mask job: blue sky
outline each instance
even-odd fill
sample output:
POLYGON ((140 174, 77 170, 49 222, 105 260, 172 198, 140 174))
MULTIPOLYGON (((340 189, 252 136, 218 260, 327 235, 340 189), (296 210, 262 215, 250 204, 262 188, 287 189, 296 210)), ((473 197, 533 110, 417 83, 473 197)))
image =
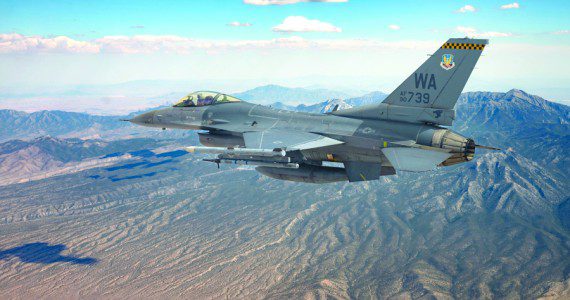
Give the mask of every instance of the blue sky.
POLYGON ((0 92, 19 86, 42 87, 51 85, 110 84, 138 80, 171 80, 210 83, 211 87, 232 91, 241 90, 263 84, 275 83, 293 86, 330 86, 390 92, 448 37, 462 37, 489 38, 491 43, 465 90, 506 90, 516 87, 556 100, 564 101, 570 99, 570 18, 570 1, 555 0, 551 1, 456 1, 395 1, 337 0, 333 3, 289 0, 91 1, 21 1, 2 0, 0 6, 0 92))
MULTIPOLYGON (((163 35, 175 35, 206 39, 259 39, 275 37, 279 34, 270 29, 289 16, 298 15, 331 23, 343 29, 341 33, 310 34, 310 36, 336 38, 381 38, 385 40, 393 40, 415 38, 430 38, 441 39, 438 32, 450 30, 458 26, 474 27, 482 31, 512 32, 516 41, 540 41, 550 43, 560 42, 556 37, 549 37, 544 33, 568 30, 570 7, 570 2, 561 0, 541 1, 519 1, 519 9, 499 9, 502 5, 514 3, 510 1, 435 1, 392 1, 354 0, 341 3, 319 3, 309 2, 286 5, 269 5, 265 6, 245 4, 242 0, 138 1, 47 1, 43 0, 25 1, 3 0, 0 4, 0 33, 17 32, 26 35, 62 35, 84 39, 95 38, 111 35, 133 35, 140 34, 163 35), (246 30, 233 30, 226 25, 233 21, 248 22, 254 25, 246 30), (464 5, 472 5, 476 12, 456 13, 464 5), (398 24, 402 29, 395 34, 388 28, 389 24, 398 24)), ((566 38, 562 42, 569 43, 570 39, 566 38)))

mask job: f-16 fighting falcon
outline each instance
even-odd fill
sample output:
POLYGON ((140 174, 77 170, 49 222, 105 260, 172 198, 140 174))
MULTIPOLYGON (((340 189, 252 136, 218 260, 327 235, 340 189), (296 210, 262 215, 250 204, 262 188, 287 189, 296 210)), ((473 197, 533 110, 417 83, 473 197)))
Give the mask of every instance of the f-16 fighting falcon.
POLYGON ((452 125, 455 117, 454 107, 488 40, 481 39, 454 38, 447 41, 381 103, 340 110, 335 109, 325 114, 318 114, 288 111, 245 102, 226 94, 214 92, 197 92, 189 94, 172 107, 148 112, 135 117, 129 121, 136 124, 153 127, 198 130, 200 143, 205 147, 187 147, 186 151, 217 155, 204 160, 209 162, 254 165, 258 172, 273 178, 300 182, 323 183, 347 180, 351 182, 375 180, 381 176, 392 175, 399 171, 420 172, 473 160, 476 148, 494 148, 476 145, 473 139, 467 138, 445 127, 452 125), (336 167, 324 162, 337 162, 336 167))

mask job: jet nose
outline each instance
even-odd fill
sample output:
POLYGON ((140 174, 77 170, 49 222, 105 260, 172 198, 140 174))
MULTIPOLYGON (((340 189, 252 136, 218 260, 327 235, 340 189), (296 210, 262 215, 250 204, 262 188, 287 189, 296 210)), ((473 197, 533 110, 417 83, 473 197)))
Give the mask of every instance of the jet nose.
POLYGON ((136 116, 128 121, 130 121, 130 122, 138 125, 147 126, 151 126, 154 122, 154 112, 149 112, 136 116))

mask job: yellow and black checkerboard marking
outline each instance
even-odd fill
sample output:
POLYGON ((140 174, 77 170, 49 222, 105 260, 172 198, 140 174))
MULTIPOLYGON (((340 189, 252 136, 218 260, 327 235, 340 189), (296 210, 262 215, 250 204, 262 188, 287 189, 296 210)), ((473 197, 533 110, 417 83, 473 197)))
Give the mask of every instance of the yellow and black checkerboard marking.
POLYGON ((486 44, 478 44, 458 43, 446 43, 440 48, 443 49, 451 49, 470 50, 478 50, 482 51, 484 49, 485 45, 486 44))

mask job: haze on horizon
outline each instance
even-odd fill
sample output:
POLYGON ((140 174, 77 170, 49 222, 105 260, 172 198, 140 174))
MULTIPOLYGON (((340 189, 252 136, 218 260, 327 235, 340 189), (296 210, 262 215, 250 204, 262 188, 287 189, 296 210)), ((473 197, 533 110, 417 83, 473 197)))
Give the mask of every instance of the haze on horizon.
POLYGON ((465 4, 449 0, 433 5, 402 1, 398 3, 381 3, 377 1, 270 1, 266 0, 174 1, 159 4, 151 1, 139 1, 135 10, 123 1, 99 1, 88 6, 60 1, 35 1, 31 3, 10 0, 0 3, 0 108, 16 108, 23 103, 31 104, 24 110, 45 109, 79 110, 91 101, 105 101, 111 106, 128 109, 133 101, 158 97, 153 103, 172 103, 179 94, 202 89, 213 89, 233 93, 268 84, 277 84, 289 87, 319 87, 344 90, 390 92, 431 53, 450 37, 490 38, 490 43, 464 91, 505 91, 518 88, 556 102, 567 103, 570 99, 570 22, 566 17, 570 12, 570 4, 566 1, 533 2, 529 1, 480 1, 465 4), (109 86, 133 86, 133 91, 123 90, 119 93, 108 93, 109 86))

